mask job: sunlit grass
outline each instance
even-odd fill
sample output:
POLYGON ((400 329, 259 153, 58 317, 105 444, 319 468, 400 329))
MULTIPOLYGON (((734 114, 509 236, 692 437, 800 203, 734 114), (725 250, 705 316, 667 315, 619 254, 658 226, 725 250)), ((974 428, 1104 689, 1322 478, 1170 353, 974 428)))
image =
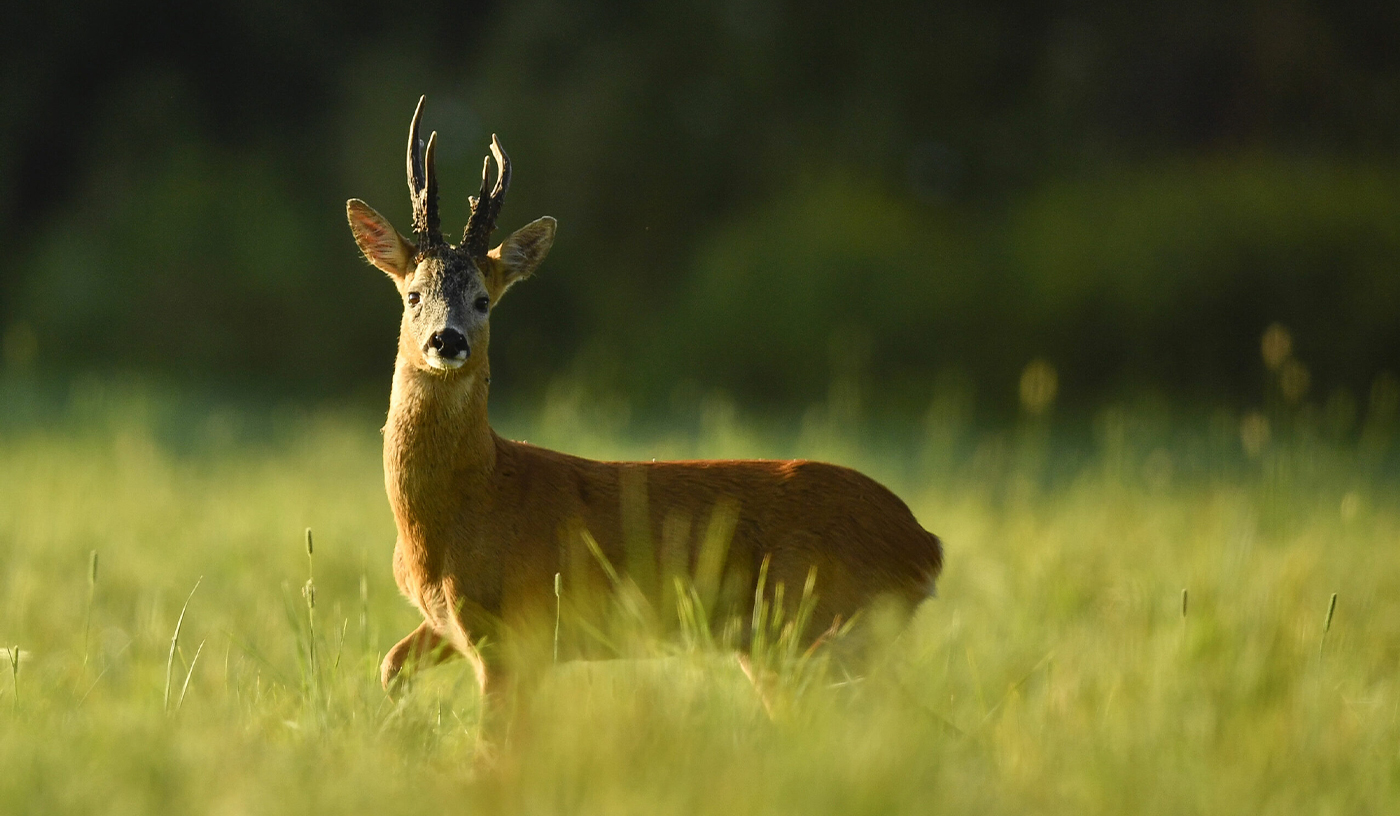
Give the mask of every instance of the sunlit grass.
POLYGON ((1135 411, 1108 413, 1077 448, 1040 423, 996 435, 952 427, 937 413, 895 454, 865 446, 871 430, 823 423, 820 411, 790 438, 760 430, 717 402, 693 429, 642 438, 594 420, 566 394, 556 394, 538 417, 504 417, 504 427, 533 441, 599 456, 800 455, 834 458, 876 474, 907 499, 924 525, 944 537, 949 562, 939 593, 903 632, 879 640, 867 672, 854 678, 821 662, 782 670, 771 718, 732 658, 700 648, 658 643, 650 659, 559 665, 512 712, 502 735, 484 741, 473 678, 460 661, 422 673, 397 704, 377 687, 378 656, 418 622, 390 578, 393 527, 383 493, 375 415, 333 411, 289 412, 267 420, 227 409, 171 408, 168 401, 105 389, 0 431, 0 642, 7 650, 0 681, 0 812, 532 812, 537 813, 1386 812, 1400 787, 1400 556, 1396 485, 1380 473, 1385 433, 1325 441, 1303 415, 1276 417, 1273 437, 1252 457, 1241 448, 1238 417, 1178 424, 1135 411), (314 596, 302 591, 309 579, 306 528, 314 529, 314 596), (189 597, 173 653, 172 632, 189 597))

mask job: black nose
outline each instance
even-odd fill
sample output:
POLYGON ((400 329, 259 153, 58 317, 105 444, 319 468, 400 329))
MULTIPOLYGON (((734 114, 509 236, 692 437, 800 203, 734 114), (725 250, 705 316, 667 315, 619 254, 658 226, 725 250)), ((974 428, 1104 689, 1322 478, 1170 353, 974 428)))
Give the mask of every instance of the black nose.
POLYGON ((460 357, 465 358, 469 353, 469 347, 465 336, 459 331, 450 328, 433 334, 429 343, 430 347, 438 352, 441 357, 452 359, 460 357))

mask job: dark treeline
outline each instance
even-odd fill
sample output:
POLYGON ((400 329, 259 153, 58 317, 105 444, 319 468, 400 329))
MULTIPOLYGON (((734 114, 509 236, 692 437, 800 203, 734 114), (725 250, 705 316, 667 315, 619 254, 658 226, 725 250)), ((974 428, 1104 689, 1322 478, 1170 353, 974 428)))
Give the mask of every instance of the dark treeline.
POLYGON ((1275 321, 1288 326, 1311 400, 1346 391, 1363 398, 1377 374, 1400 366, 1400 4, 1365 2, 927 3, 898 0, 825 8, 797 2, 419 3, 405 11, 368 3, 117 3, 37 2, 9 11, 0 90, 0 319, 7 367, 54 373, 130 371, 298 394, 384 391, 399 308, 387 281, 358 259, 343 218, 345 198, 362 197, 408 231, 403 141, 417 95, 429 95, 425 126, 438 131, 444 222, 463 222, 489 134, 499 133, 517 168, 500 226, 508 231, 543 213, 560 218, 559 242, 539 278, 514 289, 493 322, 494 377, 519 396, 565 373, 661 408, 719 388, 754 406, 802 405, 822 396, 833 379, 856 378, 877 403, 920 412, 939 387, 959 388, 992 415, 1013 408, 1026 364, 1044 359, 1057 371, 1061 402, 1087 407, 1143 390, 1230 403, 1258 400, 1265 379, 1259 337, 1275 321))

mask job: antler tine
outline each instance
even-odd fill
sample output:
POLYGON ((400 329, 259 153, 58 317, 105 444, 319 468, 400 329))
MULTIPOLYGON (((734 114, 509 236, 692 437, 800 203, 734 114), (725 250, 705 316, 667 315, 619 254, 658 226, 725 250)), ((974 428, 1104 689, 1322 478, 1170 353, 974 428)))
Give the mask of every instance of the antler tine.
POLYGON ((490 172, 491 156, 484 156, 483 161, 482 178, 479 193, 478 200, 485 200, 489 198, 488 191, 490 176, 490 172))
POLYGON ((484 256, 488 248, 489 237, 494 228, 510 182, 511 170, 510 160, 502 148, 497 137, 493 133, 490 148, 492 154, 484 158, 482 178, 479 194, 471 199, 472 212, 463 235, 463 245, 470 255, 477 257, 484 256), (495 186, 488 191, 490 176, 490 165, 494 157, 498 170, 495 186))
MULTIPOLYGON (((471 210, 471 216, 468 223, 468 231, 472 226, 472 222, 482 201, 488 201, 490 197, 488 193, 491 156, 485 156, 483 160, 482 178, 478 194, 474 196, 468 196, 471 210)), ((464 232, 464 242, 469 235, 464 232)))
POLYGON ((511 177, 511 166, 509 158, 504 152, 496 135, 492 134, 491 149, 499 170, 498 178, 491 195, 497 212, 510 183, 511 177))
POLYGON ((411 123, 407 151, 407 171, 413 214, 413 227, 420 249, 441 241, 440 225, 437 200, 437 185, 435 175, 435 132, 430 136, 425 150, 419 135, 420 122, 426 99, 423 95, 419 101, 411 123))
POLYGON ((441 241, 440 222, 438 207, 438 194, 435 167, 435 155, 436 133, 435 130, 429 137, 424 157, 426 176, 424 208, 429 235, 433 242, 441 241))
POLYGON ((416 205, 418 196, 423 187, 422 143, 419 137, 419 126, 426 99, 425 95, 420 98, 411 121, 407 151, 407 174, 411 197, 416 205))

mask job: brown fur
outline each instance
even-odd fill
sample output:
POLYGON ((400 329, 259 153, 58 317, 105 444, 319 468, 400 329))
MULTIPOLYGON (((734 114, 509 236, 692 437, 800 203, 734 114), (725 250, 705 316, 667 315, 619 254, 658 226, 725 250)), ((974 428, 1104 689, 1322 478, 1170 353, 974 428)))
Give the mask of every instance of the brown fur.
POLYGON ((850 469, 820 462, 743 460, 656 462, 599 462, 499 438, 487 424, 485 361, 476 376, 448 378, 422 372, 401 357, 396 370, 384 448, 386 486, 399 530, 394 562, 398 585, 425 615, 425 625, 394 648, 385 661, 383 678, 388 684, 409 657, 431 650, 442 639, 475 662, 483 686, 491 672, 472 642, 528 626, 554 608, 553 577, 574 575, 580 555, 570 550, 570 535, 581 526, 597 540, 610 563, 625 570, 624 480, 645 486, 649 541, 663 541, 667 519, 689 519, 692 527, 684 567, 693 572, 704 522, 723 500, 737 501, 739 511, 727 557, 751 582, 740 595, 751 599, 760 561, 770 554, 769 587, 781 582, 794 591, 803 585, 810 567, 817 566, 817 601, 809 633, 821 633, 835 618, 848 618, 881 595, 890 595, 911 607, 925 597, 942 564, 938 539, 921 528, 903 502, 878 483, 850 469))
MULTIPOLYGON (((513 283, 532 274, 552 245, 556 224, 548 217, 532 222, 482 257, 439 240, 416 247, 361 201, 347 204, 350 226, 365 257, 389 275, 406 301, 384 441, 385 484, 398 529, 393 572, 400 588, 422 613, 425 622, 387 653, 381 671, 387 689, 408 661, 459 653, 471 660, 484 691, 502 668, 502 651, 482 653, 481 639, 525 642, 554 611, 554 575, 564 575, 566 595, 584 594, 581 584, 600 583, 596 560, 579 546, 584 530, 595 538, 608 562, 663 593, 667 573, 695 571, 705 529, 719 506, 738 508, 724 566, 725 581, 737 581, 738 615, 752 604, 760 562, 769 558, 768 587, 787 586, 789 610, 813 566, 816 570, 815 609, 805 636, 810 639, 884 595, 910 608, 928 594, 943 565, 939 539, 922 529, 903 502, 880 484, 850 469, 818 462, 741 460, 632 463, 594 461, 502 439, 488 426, 487 401, 490 378, 487 315, 468 306, 485 295, 493 307, 513 283), (445 326, 460 327, 471 349, 455 370, 433 365, 431 337, 445 326), (631 542, 640 538, 649 544, 640 555, 631 542)), ((417 115, 410 136, 411 161, 417 133, 417 115)))

